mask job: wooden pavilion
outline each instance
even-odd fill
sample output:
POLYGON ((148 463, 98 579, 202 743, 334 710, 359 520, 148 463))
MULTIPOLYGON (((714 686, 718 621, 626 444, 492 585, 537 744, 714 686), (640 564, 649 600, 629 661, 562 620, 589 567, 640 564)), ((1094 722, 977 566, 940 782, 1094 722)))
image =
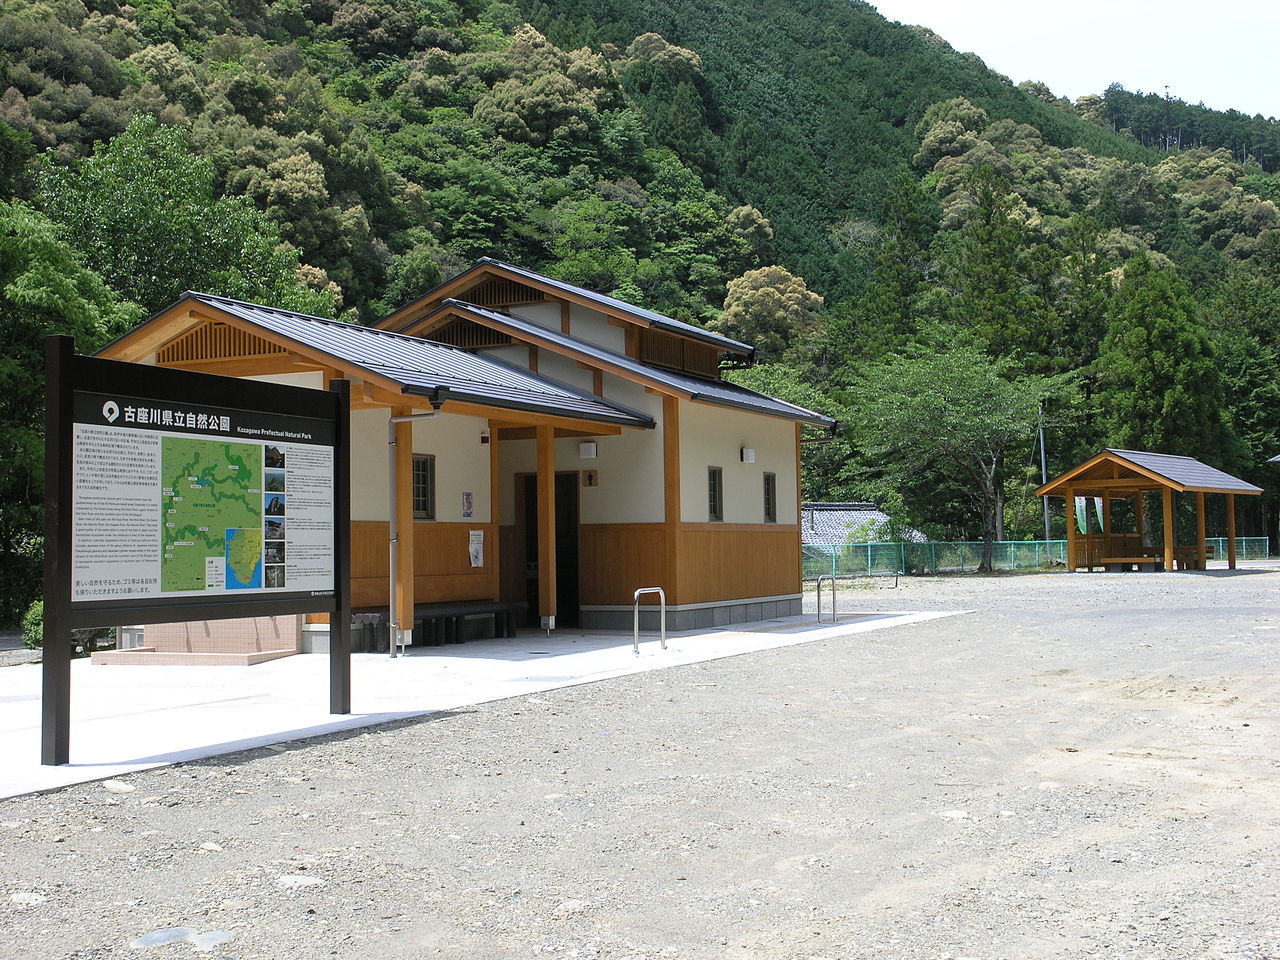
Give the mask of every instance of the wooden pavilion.
POLYGON ((1210 555, 1206 541, 1205 494, 1225 494, 1227 531, 1226 544, 1228 567, 1236 568, 1235 496, 1262 494, 1262 489, 1190 457, 1126 450, 1107 449, 1037 489, 1037 496, 1065 497, 1067 504, 1067 565, 1070 570, 1103 568, 1109 570, 1204 570, 1210 555), (1193 545, 1177 545, 1173 494, 1196 494, 1196 536, 1193 545), (1101 530, 1080 533, 1071 514, 1077 497, 1095 498, 1101 501, 1101 530), (1158 545, 1149 544, 1144 506, 1145 494, 1159 493, 1162 501, 1163 543, 1158 545), (1132 501, 1132 530, 1117 531, 1112 508, 1115 500, 1132 501))

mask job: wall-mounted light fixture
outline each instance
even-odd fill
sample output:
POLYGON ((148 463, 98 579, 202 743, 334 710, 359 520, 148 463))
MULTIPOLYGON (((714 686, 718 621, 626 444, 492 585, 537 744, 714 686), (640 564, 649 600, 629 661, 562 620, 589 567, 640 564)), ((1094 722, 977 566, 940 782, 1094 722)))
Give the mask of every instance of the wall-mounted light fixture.
POLYGON ((480 435, 480 444, 489 444, 491 441, 490 432, 488 428, 482 428, 480 435))
POLYGON ((579 442, 578 455, 580 459, 597 459, 597 442, 579 442))
POLYGON ((756 452, 754 448, 743 447, 740 452, 741 462, 746 463, 754 463, 756 459, 756 452))

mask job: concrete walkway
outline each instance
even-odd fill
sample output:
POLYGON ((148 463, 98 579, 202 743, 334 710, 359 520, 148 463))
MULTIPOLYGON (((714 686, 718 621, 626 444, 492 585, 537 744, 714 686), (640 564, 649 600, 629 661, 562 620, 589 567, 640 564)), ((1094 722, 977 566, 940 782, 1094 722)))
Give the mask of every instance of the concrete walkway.
POLYGON ((532 631, 511 639, 473 641, 457 646, 422 648, 394 660, 384 653, 352 655, 352 715, 328 714, 328 656, 302 655, 251 666, 95 666, 85 659, 72 662, 70 764, 54 768, 40 765, 41 666, 21 665, 0 669, 0 799, 150 768, 604 679, 951 616, 956 612, 891 612, 842 617, 838 624, 817 624, 811 616, 778 619, 757 624, 672 635, 664 652, 655 635, 642 636, 641 655, 635 656, 629 634, 559 630, 551 637, 532 631))

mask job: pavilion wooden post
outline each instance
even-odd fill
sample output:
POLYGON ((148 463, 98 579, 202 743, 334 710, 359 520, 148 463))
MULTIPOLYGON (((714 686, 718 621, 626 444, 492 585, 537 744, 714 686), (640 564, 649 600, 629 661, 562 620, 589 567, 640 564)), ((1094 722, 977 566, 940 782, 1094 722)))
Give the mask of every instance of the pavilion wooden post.
MULTIPOLYGON (((413 483, 413 422, 402 422, 394 425, 396 439, 395 454, 396 484, 396 536, 398 540, 397 569, 389 572, 395 583, 399 629, 412 629, 414 624, 415 594, 413 483)), ((393 408, 392 416, 410 416, 414 411, 409 408, 393 408)), ((396 643, 393 636, 390 643, 396 643)))
POLYGON ((1235 494, 1227 493, 1227 556, 1229 569, 1235 570, 1237 563, 1236 546, 1236 526, 1235 503, 1235 494))
POLYGON ((556 600, 557 594, 556 571, 555 462, 555 447, 554 426, 537 426, 536 431, 537 453, 537 493, 539 588, 539 612, 541 617, 554 617, 556 613, 556 600))
POLYGON ((1109 491, 1104 491, 1102 498, 1102 535, 1103 541, 1102 556, 1111 556, 1116 554, 1111 545, 1112 521, 1112 503, 1109 491))
POLYGON ((1144 510, 1145 496, 1144 492, 1140 490, 1135 495, 1135 505, 1136 531, 1138 535, 1140 546, 1145 544, 1146 540, 1145 531, 1145 514, 1144 510))
POLYGON ((1198 569, 1202 570, 1207 569, 1206 523, 1205 512, 1205 494, 1197 491, 1196 496, 1197 528, 1197 543, 1198 569))
POLYGON ((1162 488, 1163 498, 1164 542, 1164 570, 1171 573, 1174 569, 1175 543, 1174 518, 1172 494, 1172 489, 1166 486, 1162 488))
POLYGON ((1075 500, 1074 487, 1067 485, 1065 493, 1066 533, 1067 549, 1067 569, 1073 572, 1077 569, 1076 556, 1077 543, 1075 513, 1075 500))

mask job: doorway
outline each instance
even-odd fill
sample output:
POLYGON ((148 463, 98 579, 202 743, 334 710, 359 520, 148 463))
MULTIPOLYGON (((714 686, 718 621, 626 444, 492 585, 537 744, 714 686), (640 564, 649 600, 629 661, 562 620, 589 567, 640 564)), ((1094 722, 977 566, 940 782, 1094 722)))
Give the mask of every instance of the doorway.
MULTIPOLYGON (((575 627, 580 624, 579 603, 579 476, 577 472, 564 472, 555 475, 556 557, 556 626, 575 627)), ((537 477, 533 474, 523 474, 518 476, 518 488, 521 495, 518 516, 523 528, 520 534, 525 575, 525 598, 528 603, 526 625, 539 626, 539 578, 537 477)))

